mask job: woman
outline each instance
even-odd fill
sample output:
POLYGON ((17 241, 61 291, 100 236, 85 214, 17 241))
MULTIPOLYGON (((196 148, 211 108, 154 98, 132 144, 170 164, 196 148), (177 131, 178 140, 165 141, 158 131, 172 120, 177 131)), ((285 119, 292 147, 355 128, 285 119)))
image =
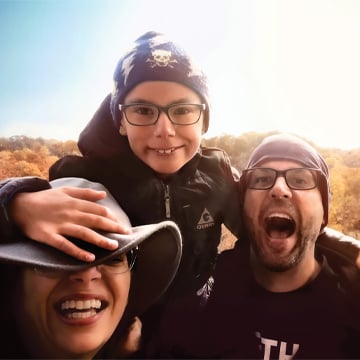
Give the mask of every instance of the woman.
MULTIPOLYGON (((73 358, 90 359, 96 357, 111 357, 118 356, 125 350, 119 347, 119 339, 125 336, 124 330, 128 328, 135 315, 140 314, 159 298, 171 282, 177 270, 181 255, 181 242, 179 230, 175 224, 169 221, 133 228, 129 236, 110 233, 102 234, 110 239, 118 241, 119 247, 113 251, 105 250, 92 245, 90 250, 96 254, 96 260, 89 264, 70 257, 50 247, 23 238, 14 242, 0 245, 1 273, 4 279, 1 303, 3 311, 1 324, 2 332, 0 354, 2 358, 73 358)), ((102 185, 78 178, 64 178, 51 182, 52 187, 68 186, 107 191, 102 185)), ((100 203, 108 208, 117 219, 131 228, 130 222, 109 192, 100 203)), ((79 243, 78 239, 68 239, 75 243, 79 243)))

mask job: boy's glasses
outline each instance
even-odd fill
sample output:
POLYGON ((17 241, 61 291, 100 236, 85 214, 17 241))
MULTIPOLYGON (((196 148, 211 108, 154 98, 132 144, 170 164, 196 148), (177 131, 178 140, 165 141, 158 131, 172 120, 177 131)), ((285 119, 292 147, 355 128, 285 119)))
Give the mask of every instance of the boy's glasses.
POLYGON ((319 170, 315 169, 303 168, 293 168, 281 171, 270 168, 255 168, 251 169, 247 169, 243 171, 245 178, 247 188, 251 189, 262 190, 270 189, 274 186, 276 179, 280 176, 284 177, 287 185, 290 189, 297 190, 308 190, 312 189, 316 187, 318 182, 318 176, 319 170))
MULTIPOLYGON (((136 258, 137 252, 137 248, 123 254, 120 254, 116 257, 109 260, 101 264, 96 265, 96 270, 103 274, 121 274, 126 272, 132 269, 134 265, 136 258)), ((40 267, 34 267, 34 271, 39 275, 47 277, 54 278, 65 276, 79 271, 70 271, 40 267)))
POLYGON ((162 107, 154 104, 140 103, 135 103, 131 104, 119 104, 119 110, 123 112, 128 123, 135 126, 145 126, 154 125, 158 120, 161 112, 164 112, 172 123, 178 125, 191 125, 198 122, 202 113, 206 109, 206 104, 188 104, 184 103, 180 104, 174 104, 166 107, 162 107))

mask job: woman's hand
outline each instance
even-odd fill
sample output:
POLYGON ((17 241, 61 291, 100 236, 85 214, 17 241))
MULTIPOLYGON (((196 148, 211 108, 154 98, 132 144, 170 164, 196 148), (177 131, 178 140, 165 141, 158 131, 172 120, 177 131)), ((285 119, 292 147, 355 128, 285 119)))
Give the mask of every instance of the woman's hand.
POLYGON ((107 194, 103 191, 71 187, 60 187, 36 192, 26 193, 18 193, 9 204, 8 211, 13 221, 17 224, 27 237, 37 241, 51 246, 71 256, 83 261, 94 261, 95 255, 79 248, 65 237, 74 237, 106 249, 112 250, 117 248, 118 244, 117 241, 108 239, 101 235, 96 230, 107 232, 113 232, 117 233, 128 234, 132 230, 124 225, 119 223, 116 218, 108 208, 96 203, 96 201, 103 199, 107 194))

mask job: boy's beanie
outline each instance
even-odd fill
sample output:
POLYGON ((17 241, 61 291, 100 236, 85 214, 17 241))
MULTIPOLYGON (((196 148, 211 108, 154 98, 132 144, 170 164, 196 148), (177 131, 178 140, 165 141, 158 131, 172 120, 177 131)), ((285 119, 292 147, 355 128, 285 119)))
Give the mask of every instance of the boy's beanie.
POLYGON ((206 105, 206 109, 204 112, 204 132, 208 130, 209 121, 208 85, 206 76, 193 62, 193 61, 181 47, 166 38, 163 34, 151 31, 146 33, 137 39, 132 49, 125 54, 119 61, 114 73, 114 88, 111 99, 111 111, 113 119, 117 128, 119 127, 121 113, 118 106, 135 86, 146 81, 168 81, 180 83, 190 88, 195 91, 206 105))

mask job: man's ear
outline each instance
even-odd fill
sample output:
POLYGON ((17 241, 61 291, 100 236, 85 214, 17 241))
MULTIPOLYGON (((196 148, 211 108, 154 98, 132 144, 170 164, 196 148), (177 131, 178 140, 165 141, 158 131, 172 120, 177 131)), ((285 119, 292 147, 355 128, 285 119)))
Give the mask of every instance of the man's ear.
POLYGON ((325 223, 326 225, 325 219, 326 218, 324 218, 321 224, 320 229, 320 234, 326 226, 325 223))

